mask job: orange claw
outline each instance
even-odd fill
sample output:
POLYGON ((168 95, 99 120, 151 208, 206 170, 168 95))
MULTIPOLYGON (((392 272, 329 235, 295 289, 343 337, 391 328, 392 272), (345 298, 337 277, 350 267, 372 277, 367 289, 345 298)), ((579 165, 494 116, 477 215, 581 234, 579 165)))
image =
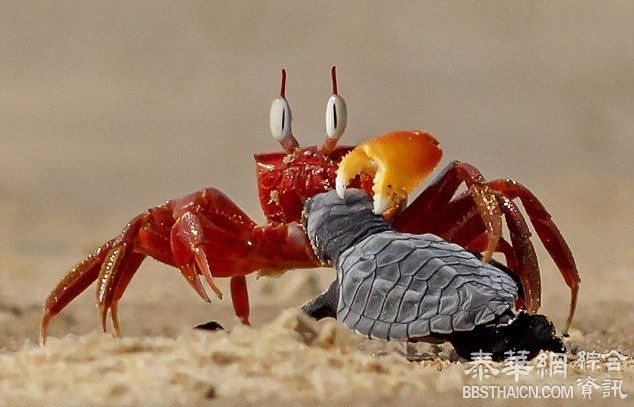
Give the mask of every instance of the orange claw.
POLYGON ((410 192, 430 173, 434 170, 442 155, 442 150, 438 146, 438 142, 430 133, 423 131, 396 131, 374 138, 359 145, 342 159, 337 172, 336 185, 337 193, 343 198, 348 183, 359 174, 363 173, 374 176, 373 190, 374 194, 374 213, 382 214, 392 207, 400 205, 410 192))

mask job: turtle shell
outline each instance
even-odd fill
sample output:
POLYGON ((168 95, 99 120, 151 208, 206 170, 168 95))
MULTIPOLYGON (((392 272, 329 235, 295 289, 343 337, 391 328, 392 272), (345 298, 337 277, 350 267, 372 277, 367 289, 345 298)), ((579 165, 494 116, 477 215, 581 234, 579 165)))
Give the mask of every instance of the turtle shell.
POLYGON ((431 335, 473 330, 477 326, 489 323, 508 310, 513 309, 518 290, 516 284, 508 274, 484 262, 463 248, 431 234, 416 235, 396 232, 391 230, 372 235, 343 251, 335 266, 338 274, 339 293, 337 311, 337 319, 351 329, 362 335, 375 339, 403 341, 414 341, 431 335))

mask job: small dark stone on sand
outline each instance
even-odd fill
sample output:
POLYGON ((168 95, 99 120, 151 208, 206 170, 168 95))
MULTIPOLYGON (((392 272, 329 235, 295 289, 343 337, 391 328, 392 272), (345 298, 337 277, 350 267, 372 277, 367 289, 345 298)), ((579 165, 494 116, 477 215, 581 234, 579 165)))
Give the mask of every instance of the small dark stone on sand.
POLYGON ((221 331, 219 330, 225 331, 224 327, 217 322, 215 321, 211 321, 206 323, 198 325, 194 329, 204 330, 209 331, 221 331))
POLYGON ((214 386, 212 385, 211 384, 205 393, 205 399, 210 400, 212 400, 216 398, 216 390, 214 386))

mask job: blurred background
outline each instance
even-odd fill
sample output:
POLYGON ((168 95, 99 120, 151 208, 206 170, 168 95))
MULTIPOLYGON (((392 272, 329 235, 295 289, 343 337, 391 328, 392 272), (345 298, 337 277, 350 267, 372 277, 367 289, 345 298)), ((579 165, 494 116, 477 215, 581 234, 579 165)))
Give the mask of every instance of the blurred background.
MULTIPOLYGON (((443 165, 457 158, 475 164, 488 178, 511 177, 529 186, 545 203, 575 252, 583 281, 577 327, 587 330, 632 311, 632 262, 634 258, 634 179, 634 3, 626 1, 596 2, 318 2, 169 2, 4 2, 0 3, 0 313, 0 345, 9 347, 35 336, 41 302, 70 266, 117 233, 130 218, 151 206, 211 185, 224 191, 260 223, 263 219, 258 203, 252 153, 280 150, 268 131, 268 109, 279 88, 280 68, 288 69, 287 95, 294 113, 294 132, 302 145, 322 143, 324 132, 324 107, 330 92, 329 67, 338 66, 339 90, 348 103, 348 128, 341 142, 354 144, 393 129, 426 129, 438 136, 445 153, 443 165)), ((229 300, 203 304, 176 270, 148 260, 131 284, 120 307, 124 334, 174 334, 211 318, 235 325, 229 300)), ((335 278, 332 270, 294 271, 279 279, 250 279, 254 325, 260 326, 286 307, 297 307, 335 278)), ((567 311, 568 291, 553 264, 537 241, 544 280, 544 310, 561 326, 567 311)), ((53 322, 52 335, 98 328, 92 287, 53 322)))

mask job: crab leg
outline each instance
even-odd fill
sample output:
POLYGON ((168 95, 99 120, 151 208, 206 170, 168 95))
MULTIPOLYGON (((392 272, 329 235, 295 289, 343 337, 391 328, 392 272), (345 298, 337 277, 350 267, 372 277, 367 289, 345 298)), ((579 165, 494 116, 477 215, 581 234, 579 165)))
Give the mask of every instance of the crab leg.
POLYGON ((277 274, 293 268, 310 268, 319 266, 301 225, 295 223, 258 226, 222 192, 213 188, 208 188, 176 200, 172 200, 135 217, 118 236, 104 244, 86 259, 75 266, 51 293, 46 301, 40 327, 40 342, 44 344, 50 320, 91 284, 97 280, 97 300, 100 310, 100 322, 105 331, 108 311, 110 311, 114 333, 119 336, 118 304, 131 280, 147 255, 179 269, 188 282, 204 300, 210 301, 199 277, 200 273, 216 293, 222 294, 215 285, 214 277, 231 277, 231 290, 236 316, 245 324, 249 324, 249 303, 245 276, 257 270, 261 274, 277 274))
MULTIPOLYGON (((410 206, 395 219, 395 226, 400 230, 414 232, 421 232, 436 229, 447 215, 443 210, 464 179, 467 185, 471 182, 483 183, 493 191, 497 191, 510 199, 520 199, 540 239, 555 262, 571 292, 570 308, 564 331, 567 332, 574 316, 576 305, 580 280, 574 259, 568 245, 543 205, 529 190, 522 185, 514 181, 505 179, 486 182, 477 169, 466 163, 454 162, 448 166, 430 186, 418 196, 410 206)), ((490 249, 491 237, 490 227, 488 228, 489 244, 486 249, 490 249)), ((517 209, 514 205, 507 208, 507 212, 512 212, 517 209)), ((464 212, 457 212, 455 216, 462 216, 468 219, 464 212)), ((532 251, 528 248, 526 253, 531 255, 532 251)), ((480 202, 479 207, 487 207, 480 202)), ((485 210, 484 220, 488 216, 485 210)), ((530 269, 534 268, 527 265, 530 269)))
MULTIPOLYGON (((517 270, 517 263, 512 245, 503 237, 501 237, 495 252, 501 253, 505 258, 507 270, 506 271, 511 271, 512 277, 517 278, 517 282, 521 284, 521 280, 515 270, 517 270)), ((472 241, 471 243, 464 245, 468 250, 476 252, 483 252, 486 248, 488 240, 487 233, 485 232, 472 241)), ((516 309, 527 309, 522 286, 522 295, 516 299, 516 309)))
MULTIPOLYGON (((425 231, 441 236, 445 239, 469 249, 473 251, 482 252, 486 250, 489 244, 488 231, 484 230, 480 214, 470 195, 466 193, 463 193, 449 203, 444 209, 440 211, 441 217, 434 225, 430 225, 430 229, 425 231)), ((501 252, 505 257, 507 266, 511 269, 515 269, 517 264, 511 244, 501 236, 494 252, 501 252)))
POLYGON ((200 280, 198 271, 194 264, 189 263, 181 265, 179 268, 183 276, 195 291, 203 300, 207 302, 211 302, 211 301, 200 280))
POLYGON ((119 337, 120 333, 117 309, 117 305, 131 279, 140 266, 146 255, 133 252, 131 247, 126 243, 112 248, 109 252, 101 266, 96 292, 97 296, 97 304, 100 310, 100 320, 103 332, 107 331, 106 322, 108 310, 111 310, 111 317, 115 336, 119 337))
POLYGON ((431 229, 441 215, 442 210, 450 201, 463 182, 467 185, 468 191, 476 205, 478 212, 487 231, 488 242, 484 255, 484 261, 489 260, 502 233, 502 225, 500 209, 492 191, 486 184, 486 180, 477 168, 467 163, 455 161, 447 166, 439 175, 394 221, 394 226, 400 231, 418 233, 431 229))
POLYGON ((50 320, 64 308, 77 296, 95 281, 99 276, 103 265, 106 259, 112 255, 111 250, 123 244, 131 244, 134 238, 138 232, 146 214, 141 214, 130 221, 126 226, 120 235, 109 241, 100 247, 87 258, 74 266, 52 291, 47 298, 44 305, 44 309, 40 324, 40 343, 44 344, 46 339, 48 327, 50 320))
POLYGON ((107 315, 111 305, 114 293, 114 289, 117 284, 120 277, 120 268, 123 259, 126 253, 127 243, 110 248, 105 260, 102 264, 98 278, 97 288, 96 292, 98 305, 100 310, 100 319, 103 332, 107 331, 106 323, 107 315))
POLYGON ((521 279, 524 291, 526 309, 531 313, 535 313, 540 308, 541 302, 541 280, 537 256, 533 245, 530 239, 531 235, 530 231, 523 216, 513 201, 500 194, 496 196, 505 216, 506 223, 510 233, 511 242, 517 263, 516 271, 521 279))
MULTIPOLYGON (((517 263, 513 249, 512 245, 503 237, 501 237, 498 242, 495 252, 502 253, 506 261, 506 265, 509 269, 514 270, 517 268, 517 263)), ((479 252, 483 252, 486 248, 488 244, 488 237, 486 231, 468 244, 464 245, 468 250, 479 252)))
MULTIPOLYGON (((488 232, 484 230, 480 215, 470 196, 465 193, 451 201, 442 213, 442 220, 433 225, 433 229, 426 231, 440 236, 447 240, 464 247, 471 251, 482 252, 487 249, 489 242, 488 232)), ((519 283, 519 277, 516 273, 517 267, 517 263, 512 245, 504 238, 504 237, 500 237, 495 251, 503 254, 505 258, 507 267, 517 276, 519 283)), ((522 299, 520 303, 521 308, 526 308, 522 299)))
MULTIPOLYGON (((479 213, 470 195, 466 193, 464 193, 449 202, 443 207, 439 207, 436 214, 434 216, 438 215, 434 224, 424 225, 426 229, 420 230, 416 229, 416 233, 432 233, 442 237, 447 240, 465 247, 475 239, 479 237, 483 232, 484 227, 479 213)), ((488 246, 488 236, 487 241, 484 247, 488 246)))
POLYGON ((172 228, 171 237, 171 243, 175 261, 182 273, 199 294, 200 287, 194 272, 196 265, 201 272, 212 290, 215 292, 220 300, 224 296, 215 283, 210 269, 206 255, 202 246, 204 241, 204 232, 202 226, 198 217, 190 212, 185 212, 176 222, 172 228))
POLYGON ((86 259, 75 265, 58 284, 53 290, 47 298, 44 305, 44 309, 40 324, 40 344, 44 345, 46 340, 48 328, 51 319, 56 315, 64 308, 77 296, 92 284, 98 277, 101 265, 107 254, 112 243, 108 242, 98 249, 86 259))
MULTIPOLYGON (((574 317, 580 281, 574 259, 568 246, 557 227, 551 219, 550 215, 538 199, 522 185, 512 180, 497 180, 486 183, 494 190, 509 199, 519 198, 525 207, 528 216, 543 244, 555 262, 571 291, 569 312, 564 329, 564 334, 568 331, 574 317)), ((477 216, 475 208, 467 196, 462 195, 452 201, 445 210, 439 211, 441 219, 432 226, 430 230, 448 239, 464 246, 470 244, 472 238, 476 236, 476 231, 481 229, 474 220, 477 216), (471 232, 466 232, 462 224, 473 223, 470 228, 471 232)), ((519 211, 514 204, 511 208, 511 212, 519 211)), ((507 263, 510 268, 515 269, 511 264, 507 263)))
POLYGON ((244 325, 250 325, 249 320, 249 302, 248 293, 245 276, 235 276, 230 279, 230 287, 233 305, 236 315, 244 325))
POLYGON ((527 310, 534 312, 539 308, 541 295, 541 284, 535 251, 530 239, 531 235, 523 216, 513 201, 516 197, 520 199, 542 242, 557 265, 571 291, 570 309, 564 333, 568 330, 574 315, 578 293, 579 277, 570 249, 548 213, 535 196, 522 185, 510 180, 487 182, 478 169, 467 163, 455 161, 448 165, 432 183, 406 208, 401 211, 401 205, 406 194, 411 192, 439 161, 441 152, 431 135, 424 132, 394 132, 374 139, 359 145, 341 160, 337 174, 336 185, 338 195, 343 199, 347 182, 363 171, 373 177, 374 213, 381 213, 390 220, 398 231, 414 233, 434 232, 453 242, 468 246, 475 238, 484 239, 481 234, 485 233, 487 241, 485 246, 480 242, 483 252, 483 260, 488 261, 497 249, 502 233, 502 216, 504 216, 511 235, 511 245, 516 261, 516 270, 521 276, 525 291, 527 310), (454 195, 463 183, 467 186, 467 193, 453 199, 454 195))
POLYGON ((523 185, 515 181, 507 179, 501 179, 492 181, 488 183, 492 188, 511 199, 519 198, 523 205, 538 235, 544 246, 557 266, 566 283, 571 291, 570 310, 566 323, 564 332, 567 332, 573 320, 577 301, 580 279, 575 261, 571 251, 567 243, 556 225, 552 220, 550 215, 543 205, 535 195, 523 185))
POLYGON ((146 255, 132 251, 126 254, 121 266, 118 281, 115 287, 110 307, 111 317, 113 326, 113 330, 116 337, 121 337, 118 315, 118 303, 121 299, 128 285, 136 272, 146 257, 146 255))
MULTIPOLYGON (((534 248, 530 240, 531 235, 525 220, 518 208, 511 200, 498 193, 496 196, 511 236, 511 244, 513 256, 507 255, 507 259, 512 257, 515 262, 506 264, 515 271, 522 282, 524 291, 526 307, 530 313, 537 311, 541 301, 541 283, 537 259, 534 248)), ((481 220, 476 206, 467 194, 463 194, 449 203, 445 209, 440 211, 443 217, 427 232, 434 233, 452 242, 468 247, 477 244, 476 239, 482 239, 481 235, 488 233, 481 220)), ((501 246, 498 242, 496 249, 509 253, 508 242, 504 241, 501 246)))

